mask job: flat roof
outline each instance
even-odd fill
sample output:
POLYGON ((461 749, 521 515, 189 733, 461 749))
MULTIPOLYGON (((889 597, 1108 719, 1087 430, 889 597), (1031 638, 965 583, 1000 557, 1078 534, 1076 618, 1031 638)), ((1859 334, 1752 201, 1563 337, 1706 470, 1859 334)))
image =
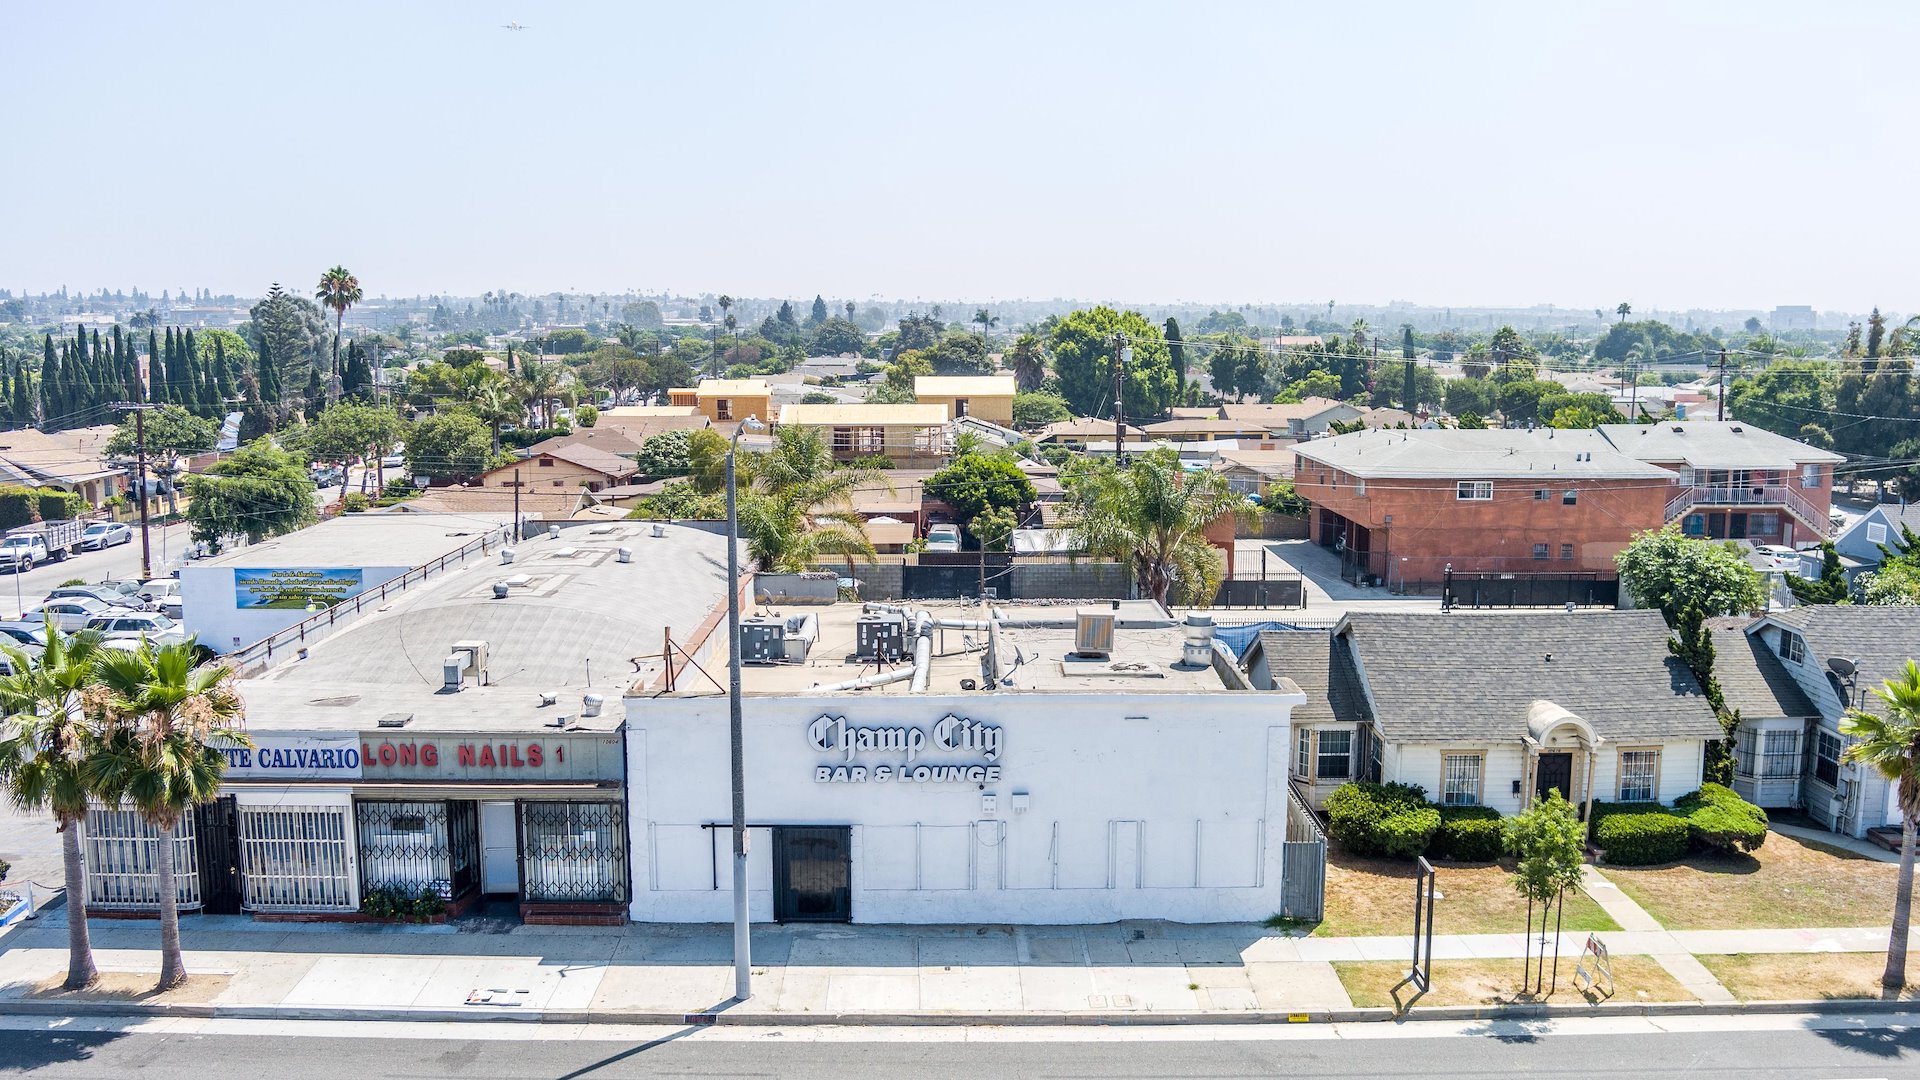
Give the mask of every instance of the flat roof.
POLYGON ((1541 428, 1530 431, 1518 429, 1371 429, 1297 444, 1293 449, 1302 458, 1363 478, 1484 479, 1632 479, 1677 481, 1675 473, 1619 452, 1597 431, 1541 428))
MULTIPOLYGON (((1184 694, 1239 692, 1248 689, 1230 661, 1222 665, 1188 667, 1181 662, 1185 632, 1180 623, 1151 601, 1122 601, 1117 611, 1110 602, 1080 605, 996 604, 990 609, 1000 625, 993 635, 979 626, 935 628, 926 693, 962 693, 961 679, 984 685, 983 664, 990 637, 995 641, 1003 685, 995 693, 1184 694), (1116 614, 1113 648, 1105 660, 1073 657, 1076 613, 1084 608, 1116 614)), ((862 604, 842 603, 819 607, 780 607, 771 612, 786 618, 815 616, 819 633, 804 663, 743 664, 743 693, 749 697, 830 694, 911 695, 911 680, 905 679, 859 689, 826 689, 838 684, 884 671, 905 672, 911 669, 911 639, 905 661, 881 666, 854 658, 857 620, 865 613, 862 604)), ((970 602, 908 604, 941 620, 975 623, 988 619, 987 609, 970 602)), ((690 667, 679 673, 675 697, 724 696, 725 690, 690 667)), ((723 633, 708 669, 717 673, 725 667, 723 633)))
POLYGON ((1017 388, 1015 377, 1010 375, 1000 376, 917 376, 914 381, 914 390, 917 395, 946 396, 1013 396, 1017 388))
MULTIPOLYGON (((257 729, 371 729, 382 714, 411 713, 408 730, 539 730, 564 713, 586 730, 614 730, 626 716, 620 701, 630 685, 658 675, 664 631, 685 642, 725 604, 725 538, 717 533, 685 526, 620 521, 565 527, 559 537, 521 541, 510 566, 491 559, 471 563, 398 594, 385 607, 308 646, 307 659, 291 659, 238 686, 248 705, 248 725, 257 729), (462 641, 486 641, 489 655, 484 686, 471 679, 456 693, 442 690, 442 659, 462 641), (607 701, 598 717, 578 716, 586 692, 602 694, 607 701), (507 598, 496 599, 493 585, 510 581, 507 598), (560 695, 557 705, 541 705, 542 692, 560 695), (631 563, 617 561, 621 546, 634 552, 631 563)), ((699 677, 690 666, 682 679, 699 677)))
POLYGON ((600 411, 600 419, 680 417, 693 417, 701 415, 696 405, 646 405, 644 406, 618 406, 600 411))
POLYGON ((1607 424, 1598 429, 1616 450, 1640 460, 1684 462, 1693 468, 1790 470, 1799 464, 1840 463, 1845 457, 1740 421, 1674 420, 1648 424, 1607 424))
POLYGON ((701 381, 695 389, 699 397, 742 397, 767 396, 771 394, 771 384, 762 379, 707 379, 701 381))
POLYGON ((498 504, 499 512, 477 511, 457 515, 394 513, 344 514, 297 531, 189 563, 186 569, 220 567, 420 566, 451 553, 490 532, 496 533, 512 524, 511 503, 498 504))
POLYGON ((946 407, 938 404, 891 404, 881 403, 805 404, 794 403, 781 406, 778 423, 803 426, 839 425, 918 426, 924 427, 944 425, 948 420, 946 407))

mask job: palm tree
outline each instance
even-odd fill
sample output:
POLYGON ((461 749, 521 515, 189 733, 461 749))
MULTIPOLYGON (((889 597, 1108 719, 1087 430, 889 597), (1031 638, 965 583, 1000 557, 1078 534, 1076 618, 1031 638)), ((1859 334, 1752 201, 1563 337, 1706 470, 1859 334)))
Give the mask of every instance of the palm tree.
POLYGON ((991 329, 998 325, 1000 321, 999 317, 991 315, 985 307, 976 310, 972 321, 982 326, 982 340, 984 345, 991 329))
POLYGON ((1622 323, 1626 317, 1631 314, 1632 310, 1631 304, 1623 301, 1617 305, 1615 310, 1619 318, 1622 323))
POLYGON ((1856 741, 1844 752, 1844 760, 1868 764, 1896 786, 1902 817, 1902 842, 1887 961, 1881 982, 1886 989, 1897 991, 1906 984, 1905 969, 1913 888, 1917 826, 1920 822, 1920 665, 1909 659, 1902 674, 1872 691, 1881 701, 1879 716, 1864 709, 1851 709, 1841 723, 1841 731, 1856 741))
POLYGON ((315 296, 322 306, 332 309, 336 316, 336 335, 333 343, 332 358, 333 373, 329 387, 329 398, 337 391, 340 368, 339 359, 339 345, 345 311, 363 299, 363 291, 355 276, 342 266, 335 266, 322 274, 315 296))
POLYGON ((1008 361, 1019 389, 1029 391, 1037 389, 1046 377, 1044 345, 1039 337, 1032 333, 1023 333, 1017 338, 1008 354, 1008 361))
POLYGON ((557 364, 529 361, 522 364, 517 389, 520 397, 527 402, 537 404, 537 417, 542 428, 552 426, 552 401, 559 394, 563 380, 562 370, 557 364))
POLYGON ((501 379, 490 379, 477 387, 468 402, 469 406, 478 417, 489 425, 492 435, 492 450, 497 455, 500 451, 500 437, 503 424, 524 417, 523 406, 501 379))
POLYGON ((722 323, 731 331, 734 325, 731 310, 736 301, 729 295, 723 294, 716 299, 716 304, 722 311, 722 323))
POLYGON ((1064 515, 1077 544, 1089 553, 1131 563, 1141 592, 1165 606, 1176 583, 1181 587, 1182 599, 1189 604, 1210 604, 1220 576, 1219 557, 1204 535, 1206 529, 1224 516, 1250 514, 1253 506, 1221 473, 1205 470, 1187 473, 1170 450, 1145 454, 1121 469, 1106 464, 1085 474, 1072 491, 1064 515))
POLYGON ((191 641, 158 647, 144 640, 137 651, 104 650, 95 662, 99 685, 106 693, 107 732, 98 753, 89 757, 84 770, 106 802, 130 804, 160 835, 160 857, 155 860, 160 917, 162 962, 157 992, 184 984, 187 976, 181 947, 171 837, 180 819, 195 806, 215 799, 225 766, 221 746, 251 745, 240 726, 245 709, 231 684, 233 669, 221 664, 195 669, 195 646, 191 641))
POLYGON ((39 657, 30 659, 13 643, 0 643, 15 674, 0 679, 0 705, 7 713, 4 739, 0 739, 0 782, 11 802, 22 810, 50 810, 61 835, 68 926, 69 966, 64 988, 74 991, 92 985, 98 977, 91 951, 86 905, 86 875, 82 836, 91 790, 83 773, 83 763, 98 741, 99 730, 83 707, 83 695, 91 683, 100 640, 98 632, 85 631, 69 636, 60 632, 49 617, 46 647, 39 657))
POLYGON ((741 535, 748 540, 750 555, 770 570, 804 572, 812 569, 821 555, 833 554, 871 558, 875 551, 865 529, 865 519, 853 508, 852 495, 868 471, 838 466, 819 429, 776 427, 771 451, 750 460, 751 483, 739 507, 741 535))

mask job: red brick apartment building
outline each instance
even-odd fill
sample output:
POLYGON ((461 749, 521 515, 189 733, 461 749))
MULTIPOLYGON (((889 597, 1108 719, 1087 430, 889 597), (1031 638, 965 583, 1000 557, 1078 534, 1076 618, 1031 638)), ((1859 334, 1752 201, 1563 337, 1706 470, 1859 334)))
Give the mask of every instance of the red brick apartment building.
POLYGON ((1733 420, 1605 425, 1596 430, 1376 430, 1298 444, 1295 487, 1312 505, 1310 527, 1314 541, 1340 551, 1351 578, 1374 577, 1394 588, 1438 580, 1449 563, 1460 573, 1588 573, 1613 578, 1613 557, 1636 533, 1676 521, 1689 536, 1804 547, 1829 536, 1832 473, 1841 456, 1733 420))
POLYGON ((1434 593, 1447 565, 1460 573, 1589 573, 1604 579, 1615 576, 1614 557, 1636 533, 1662 526, 1664 509, 1679 489, 1675 473, 1618 452, 1598 431, 1514 430, 1382 429, 1311 441, 1296 446, 1295 490, 1310 503, 1310 536, 1315 542, 1339 551, 1350 579, 1376 579, 1391 588, 1434 593))

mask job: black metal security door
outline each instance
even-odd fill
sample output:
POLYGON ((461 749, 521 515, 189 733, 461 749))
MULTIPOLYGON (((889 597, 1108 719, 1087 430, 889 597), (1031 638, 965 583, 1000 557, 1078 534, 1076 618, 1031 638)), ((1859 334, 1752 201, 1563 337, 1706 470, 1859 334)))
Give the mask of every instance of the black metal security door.
POLYGON ((195 832, 203 909, 206 914, 240 914, 243 894, 239 863, 239 843, 235 796, 228 795, 195 807, 195 832))
POLYGON ((1557 790, 1563 798, 1572 801, 1572 754, 1567 752, 1541 753, 1538 760, 1535 796, 1544 798, 1550 790, 1557 790))
POLYGON ((851 920, 850 889, 851 865, 849 827, 773 827, 775 916, 778 922, 846 922, 851 920))

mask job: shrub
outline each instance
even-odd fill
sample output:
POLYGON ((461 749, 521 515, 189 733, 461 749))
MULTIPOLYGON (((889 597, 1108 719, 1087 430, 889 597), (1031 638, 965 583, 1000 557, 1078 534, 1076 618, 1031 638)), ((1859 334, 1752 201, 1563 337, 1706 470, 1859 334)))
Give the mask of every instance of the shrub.
POLYGON ((1425 790, 1417 785, 1351 782, 1340 786, 1328 798, 1329 832, 1354 854, 1411 858, 1424 852, 1440 824, 1440 813, 1425 801, 1425 790))
POLYGON ((55 488, 46 487, 37 489, 35 493, 40 520, 53 521, 77 518, 88 510, 88 504, 81 495, 55 488))
POLYGON ((24 526, 39 520, 39 498, 33 489, 18 487, 0 487, 0 532, 24 526))
POLYGON ((1475 806, 1438 807, 1439 826, 1433 837, 1429 853, 1435 856, 1460 862, 1489 862, 1499 858, 1505 847, 1504 832, 1498 812, 1490 807, 1475 806))
POLYGON ((358 513, 366 511, 371 502, 366 494, 359 492, 348 492, 343 499, 343 513, 358 513))
POLYGON ((58 587, 62 588, 76 586, 87 585, 85 578, 81 577, 76 577, 63 580, 58 587))
POLYGON ((363 896, 361 912, 371 917, 407 921, 426 921, 445 912, 445 902, 432 887, 422 887, 417 893, 395 885, 382 885, 367 891, 363 896))
POLYGON ((1767 834, 1768 818, 1762 809, 1742 799, 1730 789, 1722 785, 1707 783, 1699 790, 1680 797, 1675 804, 1675 812, 1687 822, 1693 847, 1749 852, 1761 846, 1767 834))
POLYGON ((1643 806, 1633 811, 1620 806, 1594 825, 1595 843, 1606 852, 1606 860, 1610 865, 1641 866, 1672 862, 1684 855, 1689 848, 1689 827, 1687 821, 1662 807, 1643 806))

